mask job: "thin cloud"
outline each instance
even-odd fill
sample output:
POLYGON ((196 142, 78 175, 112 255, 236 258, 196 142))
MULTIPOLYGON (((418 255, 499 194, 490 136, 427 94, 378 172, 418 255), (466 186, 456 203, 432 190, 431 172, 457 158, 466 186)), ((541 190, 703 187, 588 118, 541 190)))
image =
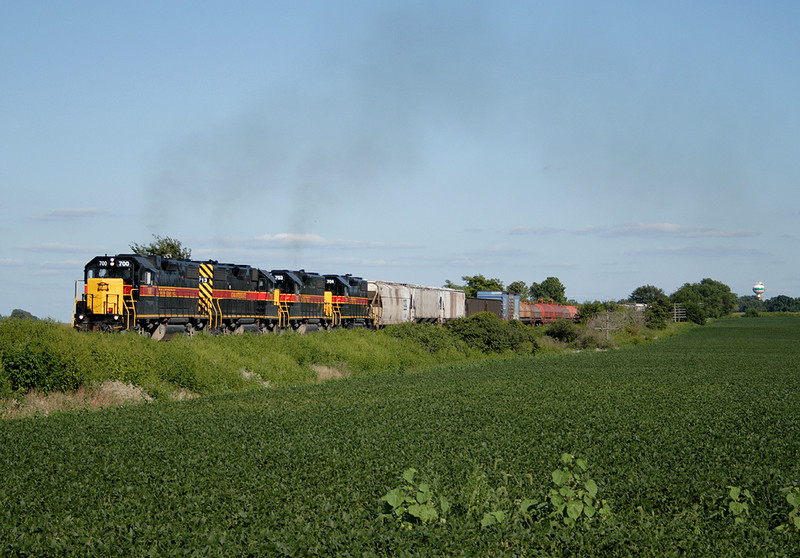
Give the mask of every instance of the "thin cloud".
POLYGON ((709 227, 696 227, 686 226, 670 223, 635 223, 614 226, 607 230, 603 235, 618 237, 624 236, 641 237, 666 237, 689 238, 736 238, 757 236, 759 232, 751 229, 722 230, 709 227))
MULTIPOLYGON (((608 226, 590 225, 566 231, 574 235, 587 236, 615 237, 662 238, 738 238, 758 236, 760 231, 752 229, 741 229, 725 230, 711 227, 687 226, 671 223, 631 223, 608 226)), ((518 227, 511 230, 511 234, 544 234, 550 232, 561 232, 557 229, 518 227)))
POLYGON ((640 256, 663 256, 718 257, 743 256, 746 257, 763 256, 766 254, 762 250, 738 247, 736 246, 715 246, 699 247, 684 246, 680 247, 666 247, 626 252, 627 255, 640 256))
POLYGON ((544 235, 551 235, 557 233, 562 232, 562 229, 557 228, 553 227, 513 227, 510 232, 511 235, 533 235, 537 236, 544 235))
POLYGON ((110 212, 96 208, 60 208, 48 212, 44 215, 38 218, 38 220, 47 221, 54 221, 59 222, 81 220, 101 216, 108 215, 110 212))

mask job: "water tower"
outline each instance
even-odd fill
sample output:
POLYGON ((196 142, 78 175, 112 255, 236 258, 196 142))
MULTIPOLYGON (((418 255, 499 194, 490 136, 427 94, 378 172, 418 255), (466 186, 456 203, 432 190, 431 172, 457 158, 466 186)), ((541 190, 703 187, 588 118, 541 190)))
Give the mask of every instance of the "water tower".
POLYGON ((759 282, 754 285, 752 289, 756 296, 757 296, 758 300, 763 301, 763 294, 765 290, 765 285, 761 282, 759 282))

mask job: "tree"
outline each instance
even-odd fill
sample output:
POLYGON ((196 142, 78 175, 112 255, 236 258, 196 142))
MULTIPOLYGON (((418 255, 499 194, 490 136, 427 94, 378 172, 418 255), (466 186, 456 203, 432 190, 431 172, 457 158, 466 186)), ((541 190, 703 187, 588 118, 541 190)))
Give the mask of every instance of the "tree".
POLYGON ((530 291, 528 287, 525 282, 521 281, 516 281, 505 287, 508 292, 520 295, 522 301, 528 301, 530 291))
POLYGON ((482 275, 476 275, 474 276, 462 276, 462 280, 466 281, 466 286, 457 285, 446 279, 445 287, 457 289, 465 291, 467 297, 473 298, 477 297, 478 291, 504 291, 503 283, 497 278, 487 279, 482 275))
POLYGON ((662 289, 659 288, 652 285, 644 285, 634 290, 629 297, 629 302, 644 304, 653 304, 659 302, 666 302, 668 298, 662 289))
POLYGON ((670 296, 672 302, 683 304, 687 311, 687 317, 695 321, 690 315, 690 303, 693 307, 692 309, 697 319, 697 323, 704 323, 706 318, 718 318, 730 314, 737 307, 738 297, 733 293, 728 286, 720 282, 707 278, 698 283, 691 284, 687 283, 670 296))
POLYGON ((549 277, 541 283, 533 283, 530 288, 531 298, 534 300, 540 299, 549 300, 551 299, 558 304, 566 304, 567 300, 565 294, 565 287, 557 277, 549 277))
POLYGON ((20 309, 13 309, 9 317, 17 319, 27 319, 38 320, 38 318, 27 311, 20 309))
POLYGON ((148 244, 143 244, 131 243, 130 248, 134 253, 142 255, 157 255, 168 258, 187 259, 191 258, 191 249, 183 247, 181 241, 170 237, 163 237, 153 234, 155 241, 148 244))

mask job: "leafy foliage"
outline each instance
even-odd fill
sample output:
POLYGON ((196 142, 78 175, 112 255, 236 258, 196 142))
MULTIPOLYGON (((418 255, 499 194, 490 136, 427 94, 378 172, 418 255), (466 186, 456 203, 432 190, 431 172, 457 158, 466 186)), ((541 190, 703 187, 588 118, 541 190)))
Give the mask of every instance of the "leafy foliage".
POLYGON ((540 299, 551 300, 559 304, 567 304, 565 292, 565 287, 557 277, 548 277, 540 283, 534 282, 530 288, 531 298, 534 300, 540 299))
POLYGON ((467 297, 476 298, 479 291, 504 291, 503 282, 495 278, 488 279, 479 274, 474 276, 462 276, 462 280, 467 283, 462 286, 457 285, 447 280, 444 287, 453 288, 465 291, 467 297))
POLYGON ((547 499, 552 509, 550 516, 554 522, 562 522, 568 526, 583 523, 588 523, 595 519, 604 520, 611 516, 611 510, 609 504, 604 500, 598 500, 598 486, 594 480, 586 476, 588 465, 584 458, 576 458, 573 454, 565 453, 561 456, 562 467, 553 471, 552 476, 553 487, 548 492, 547 499))
POLYGON ((743 524, 750 513, 750 506, 754 503, 754 499, 751 493, 748 489, 741 489, 739 486, 728 485, 728 494, 725 502, 726 506, 722 509, 723 515, 728 515, 734 519, 734 523, 738 525, 743 524))
POLYGON ((546 326, 545 332, 548 336, 565 343, 570 343, 578 338, 578 332, 576 326, 569 320, 563 319, 559 319, 546 326))
MULTIPOLYGON (((27 319, 38 320, 38 318, 29 312, 21 309, 14 309, 8 317, 15 319, 27 319)), ((2 316, 0 316, 0 319, 2 319, 2 316)))
POLYGON ((530 290, 524 281, 515 281, 508 285, 505 289, 510 293, 512 293, 520 295, 520 301, 529 301, 530 290))
POLYGON ((659 288, 652 285, 646 285, 639 287, 632 292, 628 299, 630 302, 647 304, 662 303, 668 302, 668 298, 662 289, 659 288))
POLYGON ((779 295, 764 301, 765 310, 768 312, 800 312, 800 298, 792 298, 785 295, 779 295))
POLYGON ((788 514, 788 522, 780 524, 776 530, 790 532, 793 530, 797 533, 800 533, 800 487, 794 487, 782 489, 786 494, 785 498, 786 500, 792 508, 788 514))
POLYGON ((429 484, 423 482, 415 484, 415 477, 418 471, 413 468, 408 468, 403 473, 402 478, 406 483, 388 492, 380 499, 384 502, 384 517, 394 517, 403 525, 434 522, 440 519, 444 522, 446 516, 450 509, 450 505, 445 497, 435 498, 429 484))
POLYGON ((670 296, 672 302, 683 304, 687 311, 687 318, 696 323, 701 324, 705 322, 705 318, 719 318, 729 314, 736 309, 738 302, 737 296, 731 292, 730 287, 722 283, 705 277, 700 283, 691 284, 687 283, 670 296))
POLYGON ((645 313, 645 322, 648 327, 654 329, 665 329, 668 321, 671 315, 671 309, 668 300, 665 296, 663 299, 650 303, 645 313))
POLYGON ((474 347, 485 353, 501 353, 507 351, 515 351, 520 353, 533 354, 537 350, 538 346, 533 330, 517 321, 506 322, 490 312, 482 312, 472 316, 447 323, 444 327, 470 346, 474 347))
POLYGON ((380 330, 382 334, 396 338, 405 340, 422 348, 431 353, 454 350, 464 351, 466 347, 465 343, 448 329, 443 328, 437 325, 433 324, 402 323, 389 326, 380 330))
POLYGON ((131 243, 130 248, 135 254, 150 255, 159 255, 167 258, 186 259, 190 259, 191 255, 191 249, 183 246, 182 242, 169 236, 163 237, 153 234, 154 241, 148 244, 131 243))

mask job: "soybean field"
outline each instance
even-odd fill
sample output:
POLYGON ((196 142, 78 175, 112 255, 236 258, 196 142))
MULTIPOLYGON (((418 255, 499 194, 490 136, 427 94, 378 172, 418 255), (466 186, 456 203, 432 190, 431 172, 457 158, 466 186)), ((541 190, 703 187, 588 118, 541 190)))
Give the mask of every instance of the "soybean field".
POLYGON ((800 316, 722 319, 649 344, 604 352, 587 351, 550 357, 455 363, 423 373, 376 375, 314 385, 265 389, 177 402, 161 402, 0 422, 0 556, 178 556, 349 556, 726 555, 799 555, 800 547, 800 316))

